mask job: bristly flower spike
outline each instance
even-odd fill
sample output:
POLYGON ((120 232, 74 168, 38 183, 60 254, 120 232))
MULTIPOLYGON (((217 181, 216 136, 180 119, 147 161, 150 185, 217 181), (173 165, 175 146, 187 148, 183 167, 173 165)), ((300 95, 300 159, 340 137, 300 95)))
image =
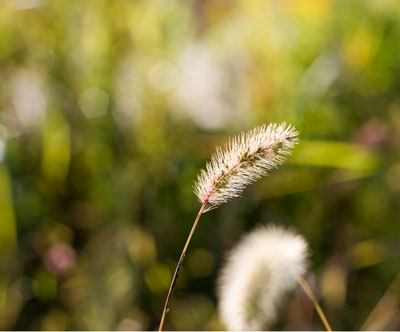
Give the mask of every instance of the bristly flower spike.
POLYGON ((206 212, 240 195, 247 185, 266 175, 268 171, 283 163, 286 155, 290 154, 290 150, 298 141, 297 137, 298 133, 292 125, 287 126, 285 122, 278 125, 274 123, 260 126, 246 133, 243 133, 229 140, 223 149, 219 147, 209 163, 207 163, 206 169, 201 171, 194 186, 194 191, 198 198, 202 204, 193 225, 186 242, 177 265, 167 296, 160 322, 159 331, 162 330, 169 303, 189 244, 201 215, 206 212))
POLYGON ((303 237, 293 232, 278 226, 260 227, 245 236, 235 248, 230 252, 219 279, 219 313, 228 330, 261 330, 268 329, 277 317, 278 308, 286 294, 295 288, 300 277, 306 272, 308 251, 308 245, 303 237))
POLYGON ((254 182, 285 161, 285 156, 291 153, 290 149, 298 142, 297 137, 298 133, 292 125, 287 126, 285 122, 278 124, 274 123, 257 127, 247 133, 243 133, 229 140, 223 149, 218 147, 210 162, 207 163, 206 168, 201 171, 194 186, 194 191, 201 203, 206 205, 203 212, 205 212, 215 208, 231 199, 240 195, 247 185, 254 182))
POLYGON ((303 236, 285 228, 271 225, 267 227, 260 227, 245 236, 230 253, 219 277, 218 307, 221 320, 229 330, 264 330, 269 328, 276 320, 278 309, 284 297, 298 285, 300 285, 311 301, 327 331, 333 331, 323 311, 309 286, 302 276, 306 273, 309 249, 307 243, 303 236))

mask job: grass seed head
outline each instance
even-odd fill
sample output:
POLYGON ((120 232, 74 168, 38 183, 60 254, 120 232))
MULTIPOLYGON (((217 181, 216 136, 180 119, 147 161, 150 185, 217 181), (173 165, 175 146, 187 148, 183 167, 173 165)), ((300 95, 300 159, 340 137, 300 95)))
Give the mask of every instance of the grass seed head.
POLYGON ((303 237, 281 227, 272 226, 259 228, 245 236, 229 255, 220 275, 218 283, 218 307, 221 320, 229 330, 263 330, 269 328, 276 318, 279 306, 285 295, 296 287, 298 279, 306 272, 308 249, 308 245, 303 237))
POLYGON ((298 141, 297 137, 298 133, 292 125, 288 125, 284 122, 278 125, 274 123, 257 127, 252 130, 234 137, 230 139, 224 148, 217 147, 216 151, 209 162, 206 164, 206 168, 201 171, 194 185, 194 191, 201 203, 205 205, 204 213, 205 212, 217 207, 235 197, 239 197, 247 185, 254 182, 261 177, 265 175, 272 169, 283 163, 293 147, 298 141))

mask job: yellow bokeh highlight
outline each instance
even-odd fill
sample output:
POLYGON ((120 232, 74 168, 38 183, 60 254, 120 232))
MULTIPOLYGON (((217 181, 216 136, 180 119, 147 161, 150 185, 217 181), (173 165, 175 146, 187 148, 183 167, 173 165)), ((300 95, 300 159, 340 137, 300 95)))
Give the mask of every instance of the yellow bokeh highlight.
POLYGON ((0 252, 15 246, 17 238, 16 227, 16 222, 12 198, 11 184, 8 172, 3 165, 0 165, 0 252))
POLYGON ((32 285, 33 291, 37 298, 42 301, 46 301, 54 299, 57 295, 57 281, 56 277, 44 270, 39 270, 35 275, 32 285))
POLYGON ((345 270, 335 265, 331 265, 324 271, 321 277, 321 284, 322 294, 325 302, 328 306, 333 307, 340 307, 344 305, 346 298, 347 278, 345 270))
POLYGON ((356 71, 360 70, 366 67, 371 61, 376 52, 377 42, 378 36, 375 36, 377 32, 372 30, 372 28, 368 26, 360 26, 357 30, 345 36, 343 42, 341 53, 344 61, 348 67, 356 71))
POLYGON ((145 272, 144 277, 146 284, 150 290, 154 293, 163 292, 169 288, 170 281, 172 276, 170 271, 168 267, 162 264, 156 264, 151 267, 145 272))
POLYGON ((285 5, 292 14, 296 17, 300 17, 310 21, 315 20, 322 21, 326 19, 332 12, 333 4, 331 0, 284 0, 285 5))
POLYGON ((369 240, 358 243, 352 247, 350 251, 354 267, 357 268, 362 268, 377 264, 384 260, 384 249, 381 243, 375 240, 369 240))
POLYGON ((296 164, 317 166, 334 167, 369 173, 373 172, 378 167, 378 157, 373 151, 360 145, 342 142, 324 141, 312 141, 302 140, 300 144, 295 148, 293 155, 289 159, 290 162, 296 164))
POLYGON ((10 282, 0 277, 0 330, 10 330, 14 327, 14 323, 17 318, 19 312, 23 303, 23 299, 20 291, 18 288, 18 283, 10 283, 10 282))
POLYGON ((70 132, 69 125, 60 113, 51 113, 43 129, 42 142, 43 142, 42 169, 44 176, 51 182, 58 184, 62 183, 65 179, 69 170, 70 154, 70 132))
POLYGON ((150 233, 138 228, 137 227, 130 235, 127 240, 127 244, 128 252, 132 260, 137 264, 141 266, 148 266, 154 263, 156 259, 157 253, 155 242, 153 237, 150 233))
POLYGON ((215 258, 213 254, 209 250, 203 249, 195 249, 187 258, 187 264, 188 268, 193 276, 199 278, 208 276, 212 273, 215 262, 215 258))
POLYGON ((68 325, 68 316, 62 311, 58 309, 53 309, 43 318, 41 326, 41 330, 46 331, 55 331, 66 330, 68 325))

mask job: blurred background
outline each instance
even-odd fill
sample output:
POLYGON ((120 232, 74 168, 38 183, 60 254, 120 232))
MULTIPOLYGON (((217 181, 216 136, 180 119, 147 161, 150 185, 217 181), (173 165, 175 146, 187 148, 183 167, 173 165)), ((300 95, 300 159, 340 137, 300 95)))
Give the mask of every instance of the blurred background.
MULTIPOLYGON (((165 328, 184 330, 224 330, 216 310, 216 279, 227 250, 256 225, 274 223, 295 228, 308 239, 312 251, 310 272, 306 277, 318 297, 334 329, 400 329, 400 265, 400 3, 395 0, 342 1, 324 0, 247 1, 243 0, 140 0, 97 1, 1 0, 0 15, 0 329, 49 330, 145 330, 157 328, 173 271, 200 205, 192 191, 193 181, 216 147, 233 135, 263 123, 287 121, 299 128, 301 141, 286 164, 247 189, 242 196, 202 216, 192 241, 168 313, 165 328)), ((324 329, 301 288, 282 302, 281 315, 274 329, 324 329)))

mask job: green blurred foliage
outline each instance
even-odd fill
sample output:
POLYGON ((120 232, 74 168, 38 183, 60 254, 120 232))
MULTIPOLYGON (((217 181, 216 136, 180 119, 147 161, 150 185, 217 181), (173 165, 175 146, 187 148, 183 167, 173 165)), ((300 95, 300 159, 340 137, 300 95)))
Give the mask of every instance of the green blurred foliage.
MULTIPOLYGON (((199 205, 192 191, 192 183, 217 144, 223 144, 229 136, 262 123, 286 121, 299 128, 301 141, 288 163, 245 191, 244 196, 204 215, 194 236, 167 317, 165 328, 185 330, 223 330, 216 309, 215 281, 225 254, 244 233, 259 223, 277 223, 297 228, 309 241, 312 253, 309 280, 335 330, 367 328, 400 329, 399 284, 400 195, 400 3, 395 0, 341 1, 327 0, 275 1, 147 0, 91 1, 2 0, 0 18, 0 329, 154 330, 158 323, 172 274, 199 205)), ((300 289, 284 304, 277 329, 322 329, 320 321, 300 289)))

